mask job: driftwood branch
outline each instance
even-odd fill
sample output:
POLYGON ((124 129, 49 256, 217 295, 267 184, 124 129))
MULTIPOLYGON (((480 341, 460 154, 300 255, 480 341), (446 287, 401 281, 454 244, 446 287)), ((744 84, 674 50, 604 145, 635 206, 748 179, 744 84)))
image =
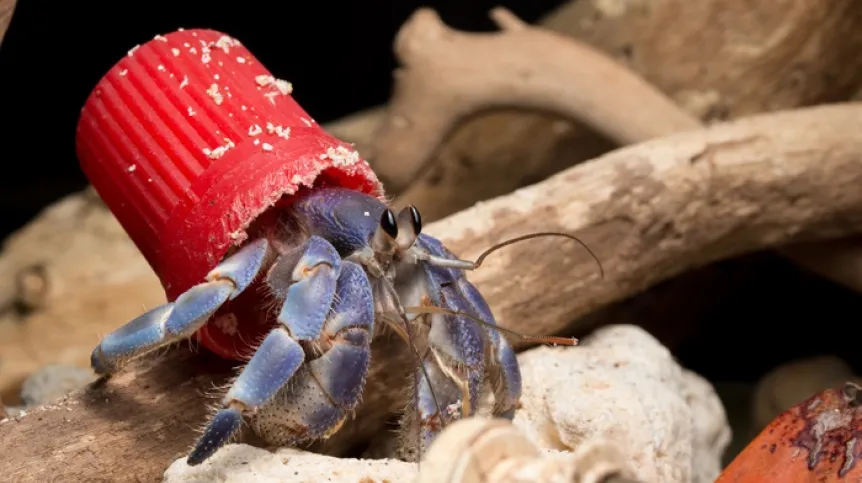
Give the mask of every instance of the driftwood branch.
POLYGON ((700 130, 682 133, 624 148, 575 167, 532 186, 483 203, 433 224, 431 229, 461 256, 476 256, 484 247, 515 235, 547 229, 577 234, 599 256, 607 277, 601 282, 591 259, 579 247, 552 239, 517 245, 489 258, 471 278, 488 299, 502 324, 531 333, 552 333, 573 329, 572 321, 596 308, 637 293, 661 281, 713 261, 796 242, 808 242, 857 234, 862 220, 862 195, 855 187, 862 179, 862 163, 858 162, 862 142, 854 128, 862 119, 862 103, 849 103, 754 116, 700 130))
POLYGON ((505 8, 492 9, 491 17, 503 31, 490 34, 460 32, 447 27, 432 9, 419 9, 402 28, 395 42, 396 53, 403 66, 395 71, 396 83, 387 113, 373 139, 367 155, 374 160, 375 168, 385 178, 387 189, 401 191, 412 182, 444 139, 463 118, 489 108, 514 107, 550 112, 583 122, 620 144, 630 144, 697 127, 700 122, 679 108, 657 89, 607 56, 576 40, 548 30, 531 26, 523 22, 505 8))
MULTIPOLYGON (((558 230, 577 234, 598 254, 607 276, 600 280, 594 263, 579 247, 553 238, 511 246, 489 258, 481 269, 471 275, 504 326, 532 334, 579 333, 578 317, 596 308, 621 299, 692 268, 732 256, 797 241, 821 240, 854 234, 862 221, 862 162, 862 141, 855 129, 862 121, 862 104, 846 104, 763 115, 709 128, 670 136, 615 151, 519 191, 483 203, 427 227, 461 256, 472 257, 494 242, 531 231, 558 230)), ((35 410, 21 419, 0 423, 0 474, 12 481, 131 481, 157 479, 174 458, 185 453, 207 414, 205 401, 220 373, 206 356, 190 359, 180 351, 154 364, 141 364, 103 386, 78 393, 59 404, 35 410)), ((375 372, 356 420, 343 429, 353 444, 381 430, 394 410, 404 405, 402 372, 392 369, 408 367, 410 362, 388 353, 398 342, 378 341, 383 350, 375 350, 375 372)), ((341 453, 346 449, 331 442, 328 452, 341 453)))
POLYGON ((179 350, 164 358, 141 362, 106 383, 96 384, 62 399, 56 403, 36 409, 21 417, 0 422, 0 480, 20 482, 79 481, 105 482, 114 481, 158 481, 169 463, 193 445, 196 432, 208 414, 205 396, 227 371, 226 365, 212 356, 193 357, 189 350, 179 350))
MULTIPOLYGON (((558 43, 570 38, 576 47, 536 51, 536 41, 519 44, 500 39, 513 38, 511 31, 483 34, 455 32, 424 11, 416 13, 399 35, 398 61, 402 64, 395 90, 406 100, 384 124, 396 125, 426 120, 412 114, 412 107, 446 105, 454 97, 462 97, 467 110, 476 105, 476 92, 486 96, 485 88, 521 82, 514 87, 522 93, 556 81, 558 92, 566 92, 569 84, 581 87, 586 97, 607 98, 609 82, 590 83, 595 66, 587 65, 599 52, 611 67, 625 66, 662 92, 691 115, 707 121, 720 121, 763 112, 849 100, 862 81, 858 51, 862 43, 862 18, 853 14, 855 6, 845 0, 795 0, 789 4, 763 2, 753 9, 747 0, 651 0, 647 10, 641 0, 623 0, 611 3, 587 0, 566 3, 540 21, 540 26, 513 34, 519 36, 556 36, 558 43), (511 64, 501 63, 497 58, 544 63, 540 78, 523 79, 511 64), (554 77, 545 73, 574 72, 559 66, 583 64, 584 78, 554 77), (410 92, 398 85, 411 78, 411 71, 423 72, 431 82, 415 81, 405 83, 425 90, 410 92), (461 73, 470 73, 480 80, 457 95, 452 91, 467 82, 461 73), (496 41, 511 49, 488 50, 469 47, 492 45, 496 41), (435 58, 425 52, 447 53, 435 58), (451 66, 464 66, 463 72, 451 66)), ((608 151, 614 146, 582 126, 581 119, 589 119, 589 112, 565 118, 538 112, 535 105, 522 109, 498 109, 510 105, 506 92, 498 93, 494 111, 470 116, 453 130, 447 125, 431 136, 447 138, 440 147, 421 137, 429 130, 421 125, 379 130, 380 138, 392 130, 403 138, 398 140, 349 138, 373 161, 373 144, 397 142, 405 151, 374 167, 384 178, 397 179, 400 173, 413 170, 420 174, 405 193, 389 182, 387 191, 425 207, 426 218, 436 219, 468 207, 482 199, 502 195, 608 151), (389 164, 396 172, 389 176, 389 164)), ((665 104, 637 101, 615 112, 598 106, 602 114, 616 114, 623 126, 631 115, 663 120, 665 115, 652 109, 665 104)), ((435 119, 459 117, 444 113, 435 119)), ((613 75, 632 76, 618 69, 613 75)))
POLYGON ((16 0, 0 0, 0 45, 1 45, 6 32, 11 21, 16 4, 16 0))
MULTIPOLYGON (((398 191, 405 189, 428 163, 446 136, 454 130, 462 119, 489 108, 516 107, 556 113, 572 121, 582 122, 620 144, 630 144, 700 127, 701 121, 688 113, 630 69, 601 52, 570 37, 524 23, 508 10, 499 7, 490 14, 502 31, 494 34, 463 33, 447 27, 432 9, 420 9, 403 27, 396 42, 396 52, 404 65, 396 73, 396 88, 387 112, 372 140, 369 152, 379 173, 398 191)), ((819 245, 789 249, 784 252, 789 258, 804 257, 799 263, 817 274, 854 288, 862 286, 862 270, 850 271, 862 261, 856 250, 842 249, 845 244, 833 245, 827 250, 819 245), (848 260, 861 260, 848 265, 848 260)), ((431 203, 408 190, 403 199, 421 205, 431 203)))

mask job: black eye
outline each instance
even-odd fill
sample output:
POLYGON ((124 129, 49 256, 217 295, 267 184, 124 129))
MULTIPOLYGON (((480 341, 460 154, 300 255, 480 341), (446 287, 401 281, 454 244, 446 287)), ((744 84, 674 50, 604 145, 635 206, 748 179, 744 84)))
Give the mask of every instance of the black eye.
POLYGON ((413 205, 409 206, 414 232, 417 235, 421 234, 422 224, 421 216, 419 212, 413 205))
POLYGON ((381 229, 390 237, 394 239, 398 236, 398 229, 395 215, 390 209, 386 209, 381 215, 380 224, 381 229))

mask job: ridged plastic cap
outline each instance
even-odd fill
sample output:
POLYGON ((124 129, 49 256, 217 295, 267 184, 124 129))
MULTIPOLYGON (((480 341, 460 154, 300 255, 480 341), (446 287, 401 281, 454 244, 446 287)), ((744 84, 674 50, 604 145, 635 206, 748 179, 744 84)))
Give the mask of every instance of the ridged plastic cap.
POLYGON ((83 107, 77 129, 76 148, 83 171, 160 278, 170 301, 198 282, 222 259, 229 249, 247 239, 246 230, 254 220, 283 197, 315 183, 334 184, 381 196, 382 190, 373 172, 351 146, 326 133, 291 97, 292 85, 276 78, 237 40, 213 30, 184 30, 161 36, 133 49, 100 80, 83 107))

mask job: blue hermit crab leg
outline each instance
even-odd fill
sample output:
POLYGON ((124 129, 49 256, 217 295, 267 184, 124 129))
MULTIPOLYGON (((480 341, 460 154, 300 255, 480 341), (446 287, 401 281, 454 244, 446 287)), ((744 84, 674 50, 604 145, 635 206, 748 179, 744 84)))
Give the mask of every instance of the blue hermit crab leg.
MULTIPOLYGON (((512 420, 521 396, 522 382, 520 368, 516 356, 515 350, 501 332, 490 327, 484 327, 491 347, 491 357, 494 362, 490 367, 491 378, 496 399, 492 415, 512 420)), ((477 289, 464 276, 457 279, 456 285, 466 301, 473 307, 479 318, 491 324, 496 325, 496 321, 487 303, 477 289)))
POLYGON ((294 446, 326 437, 335 432, 360 401, 371 358, 370 346, 374 327, 374 305, 371 284, 365 272, 359 264, 343 260, 332 310, 327 318, 318 342, 322 355, 311 362, 297 373, 289 385, 263 410, 252 421, 255 430, 271 443, 286 446, 294 446))
MULTIPOLYGON (((445 271, 449 275, 443 280, 443 275, 438 275, 442 285, 449 287, 453 285, 458 289, 449 291, 450 309, 460 309, 465 312, 474 314, 489 325, 483 328, 490 346, 493 363, 488 366, 492 379, 495 398, 494 416, 512 419, 521 394, 522 382, 520 370, 513 347, 501 333, 493 328, 497 323, 490 308, 482 295, 466 278, 461 270, 434 267, 429 269, 430 273, 445 271), (468 304, 469 310, 459 306, 462 302, 468 304)), ((450 252, 436 239, 423 234, 419 240, 420 248, 439 259, 455 259, 454 255, 450 252)))
POLYGON ((461 417, 463 391, 453 379, 443 371, 432 352, 428 351, 422 359, 423 368, 419 367, 414 371, 413 378, 415 382, 412 400, 405 414, 404 430, 401 435, 400 456, 409 461, 419 460, 448 422, 461 417))
MULTIPOLYGON (((441 367, 462 389, 462 415, 466 417, 474 414, 482 391, 485 373, 485 339, 484 328, 466 316, 450 314, 431 314, 431 327, 428 337, 431 350, 441 367)), ((433 305, 461 313, 473 313, 472 309, 454 285, 446 284, 447 275, 437 268, 429 266, 426 270, 428 275, 430 296, 433 305)))
POLYGON ((244 291, 259 274, 273 253, 267 239, 260 239, 248 244, 216 266, 206 277, 206 281, 191 288, 172 302, 153 309, 107 335, 91 353, 91 365, 96 373, 104 375, 116 372, 126 363, 136 357, 189 337, 202 327, 221 306, 244 291))
POLYGON ((320 336, 327 316, 331 308, 341 267, 341 259, 335 248, 323 238, 312 236, 305 243, 281 256, 269 272, 267 282, 277 300, 284 300, 282 309, 278 317, 279 324, 268 334, 222 400, 221 407, 212 418, 187 460, 188 465, 200 464, 231 439, 239 429, 244 415, 256 412, 267 403, 285 386, 305 360, 305 351, 299 342, 315 340, 320 336))

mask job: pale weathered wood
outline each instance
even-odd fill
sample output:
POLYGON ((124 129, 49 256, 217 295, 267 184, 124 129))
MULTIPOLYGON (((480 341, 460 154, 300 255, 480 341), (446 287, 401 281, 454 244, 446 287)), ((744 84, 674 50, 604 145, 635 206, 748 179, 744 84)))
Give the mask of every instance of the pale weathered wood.
MULTIPOLYGON (((543 28, 526 25, 505 9, 497 8, 490 13, 502 31, 491 34, 465 33, 447 27, 431 9, 418 10, 397 35, 396 53, 403 64, 396 73, 396 89, 387 110, 375 120, 377 130, 362 149, 389 187, 402 195, 398 202, 431 206, 425 218, 438 219, 489 195, 504 193, 550 168, 535 160, 579 162, 570 155, 560 156, 564 143, 547 141, 567 134, 568 124, 561 122, 530 127, 531 119, 483 119, 461 127, 462 121, 486 110, 512 107, 559 114, 570 123, 583 123, 615 142, 624 145, 699 127, 701 118, 708 121, 794 106, 822 99, 847 100, 861 81, 852 57, 862 41, 859 31, 862 18, 851 3, 802 0, 758 6, 721 2, 680 2, 676 0, 650 0, 648 8, 638 8, 643 1, 623 1, 611 5, 587 1, 568 4, 545 20, 543 28), (673 63, 682 57, 688 60, 683 66, 673 63), (608 37, 608 24, 617 26, 608 37), (677 21, 684 10, 686 22, 677 21), (554 28, 572 35, 556 34, 554 28), (723 22, 712 22, 719 14, 723 22)), ((822 276, 854 288, 862 286, 862 272, 841 267, 848 261, 859 259, 858 249, 845 248, 841 245, 800 247, 783 251, 791 258, 822 276)))
POLYGON ((211 392, 214 383, 219 382, 228 369, 224 362, 207 355, 193 356, 186 348, 163 357, 136 364, 127 371, 104 383, 98 383, 62 399, 54 404, 33 410, 21 417, 0 422, 0 481, 21 482, 85 481, 92 482, 159 481, 168 464, 190 447, 209 409, 203 394, 211 392))
MULTIPOLYGON (((709 262, 797 240, 816 240, 851 234, 862 225, 862 139, 856 131, 862 120, 862 104, 850 104, 763 115, 708 129, 679 134, 619 150, 514 193, 478 205, 428 226, 428 232, 440 236, 457 254, 473 256, 492 243, 532 231, 559 230, 577 234, 597 253, 606 271, 606 280, 599 280, 594 262, 578 246, 559 239, 540 240, 510 247, 492 256, 472 277, 505 327, 532 334, 577 332, 577 318, 595 308, 626 297, 687 270, 709 262)), ((203 392, 212 392, 214 359, 204 355, 190 360, 181 352, 118 376, 104 388, 77 394, 60 404, 34 411, 19 421, 0 423, 0 474, 15 481, 153 481, 173 459, 187 451, 206 415, 203 392)), ((404 372, 411 367, 396 339, 376 342, 374 371, 360 413, 325 451, 337 454, 386 429, 385 422, 403 404, 404 372)))
POLYGON ((2 41, 4 37, 12 18, 16 4, 16 0, 0 0, 0 45, 2 45, 2 41))
POLYGON ((539 112, 549 91, 564 93, 559 86, 581 88, 583 98, 635 97, 620 89, 637 83, 617 81, 635 74, 649 83, 691 115, 709 123, 764 112, 846 100, 862 86, 859 50, 862 45, 862 16, 854 0, 793 0, 751 3, 747 0, 621 0, 617 1, 579 0, 566 3, 527 32, 469 33, 438 27, 439 36, 423 35, 429 24, 427 14, 417 15, 399 35, 402 71, 397 80, 412 84, 412 91, 403 89, 382 115, 369 115, 369 124, 404 129, 381 129, 376 137, 363 137, 370 129, 351 129, 348 137, 370 161, 384 181, 400 177, 386 171, 393 166, 401 172, 400 178, 413 181, 405 191, 387 182, 388 192, 399 196, 399 202, 426 206, 426 219, 437 219, 468 207, 480 200, 504 194, 610 150, 614 146, 601 136, 614 137, 614 130, 635 129, 650 117, 657 126, 673 126, 667 120, 676 115, 665 111, 649 90, 636 89, 644 101, 601 103, 585 112, 578 96, 563 97, 549 110, 568 113, 566 118, 539 112), (591 48, 628 68, 612 71, 604 83, 589 74, 597 67, 591 48), (615 116, 611 131, 590 132, 577 120, 590 122, 590 116, 615 116), (565 49, 537 48, 553 31, 571 39, 573 44, 565 49), (424 106, 451 105, 453 98, 464 100, 436 117, 419 116, 424 106), (440 119, 467 115, 469 119, 452 127, 440 119), (530 36, 531 40, 518 45, 501 39, 530 36), (498 112, 464 112, 477 106, 502 110, 498 112), (417 82, 413 73, 427 73, 425 83, 417 82), (525 91, 539 98, 531 104, 524 99, 525 91), (439 146, 428 139, 446 137, 439 146), (581 111, 572 116, 572 107, 581 106, 581 111), (515 104, 528 109, 505 109, 515 104), (413 180, 403 172, 414 172, 413 180), (587 73, 578 75, 578 66, 587 73))
POLYGON ((507 10, 498 7, 490 14, 502 31, 491 34, 461 32, 447 27, 433 9, 419 9, 401 29, 395 43, 397 53, 403 64, 396 72, 395 89, 386 114, 365 154, 374 161, 375 169, 385 176, 386 186, 396 191, 404 190, 416 177, 445 138, 466 117, 489 108, 514 107, 556 113, 572 120, 579 120, 623 146, 701 126, 699 120, 679 108, 667 97, 632 71, 595 49, 574 39, 546 29, 525 24, 507 10))

